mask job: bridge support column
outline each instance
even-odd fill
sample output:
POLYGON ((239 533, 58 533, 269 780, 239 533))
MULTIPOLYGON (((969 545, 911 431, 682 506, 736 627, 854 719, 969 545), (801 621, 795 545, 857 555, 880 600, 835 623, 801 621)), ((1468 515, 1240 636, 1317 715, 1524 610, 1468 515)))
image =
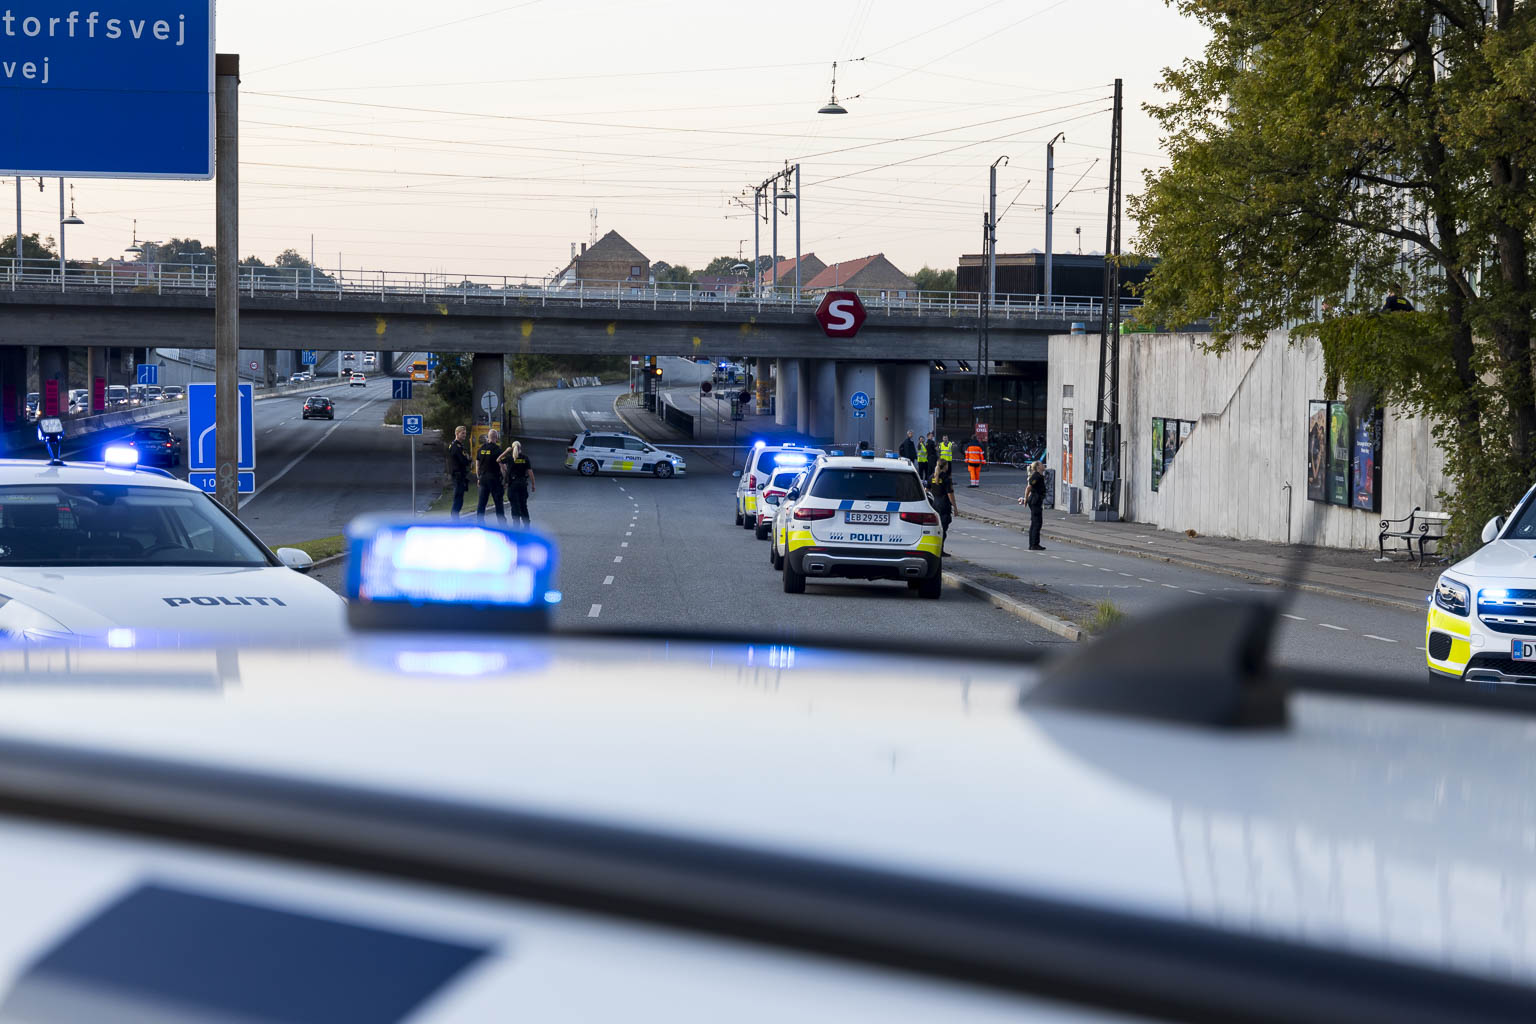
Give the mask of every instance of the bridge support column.
POLYGON ((873 363, 837 363, 833 399, 836 426, 835 441, 847 445, 850 451, 856 451, 860 441, 868 441, 874 448, 877 444, 877 418, 881 415, 877 368, 873 363), (865 417, 854 418, 851 397, 858 392, 863 392, 871 398, 871 404, 865 417))
POLYGON ((802 386, 808 393, 808 428, 804 431, 819 441, 831 441, 836 439, 838 425, 836 420, 835 403, 837 388, 837 364, 830 360, 814 360, 807 363, 808 380, 802 381, 802 386))
POLYGON ((914 431, 914 437, 919 433, 925 434, 933 429, 931 390, 931 367, 928 362, 903 364, 895 368, 901 379, 902 422, 898 424, 898 443, 908 429, 914 431))
POLYGON ((779 358, 776 362, 775 373, 776 377, 775 422, 778 426, 793 426, 797 429, 803 429, 799 415, 799 379, 801 368, 801 360, 779 358))
POLYGON ((504 360, 501 354, 477 354, 473 356, 471 372, 472 386, 472 407, 475 425, 500 427, 502 422, 504 397, 504 360))
POLYGON ((753 363, 755 411, 757 415, 766 415, 769 410, 768 405, 770 366, 770 361, 765 358, 757 358, 753 363))
MULTIPOLYGON (((8 346, 0 349, 0 429, 7 432, 20 429, 24 425, 22 411, 27 391, 27 348, 8 346)), ((23 440, 25 435, 18 435, 17 440, 23 440)))
POLYGON ((382 351, 378 353, 378 373, 382 375, 388 376, 393 374, 395 369, 394 365, 395 353, 387 351, 382 351))
POLYGON ((85 386, 90 393, 90 410, 93 414, 105 412, 105 390, 108 380, 109 349, 99 347, 92 347, 87 350, 87 370, 85 386), (97 385, 98 380, 101 386, 98 390, 97 385))
POLYGON ((275 384, 278 352, 268 350, 262 353, 261 362, 262 366, 261 373, 261 385, 269 388, 275 384))
POLYGON ((45 415, 55 415, 62 416, 67 414, 69 384, 68 379, 69 349, 62 347, 47 346, 38 348, 40 410, 45 415), (49 381, 56 382, 56 394, 57 404, 55 408, 49 410, 48 405, 49 381))

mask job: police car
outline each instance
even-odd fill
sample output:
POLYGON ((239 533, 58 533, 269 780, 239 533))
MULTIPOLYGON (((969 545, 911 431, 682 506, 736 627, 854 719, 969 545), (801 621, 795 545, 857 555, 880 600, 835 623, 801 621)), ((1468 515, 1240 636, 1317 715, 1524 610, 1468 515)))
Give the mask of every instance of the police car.
POLYGON ((618 431, 595 432, 588 430, 572 439, 568 446, 565 467, 585 476, 594 476, 601 472, 644 474, 665 478, 686 474, 686 463, 682 456, 657 448, 638 436, 618 431))
POLYGON ((942 595, 942 531, 939 519, 928 501, 921 480, 911 464, 889 452, 884 459, 866 451, 859 456, 824 457, 816 460, 802 483, 797 484, 775 520, 777 557, 782 560, 783 588, 786 593, 803 593, 808 579, 903 580, 923 598, 936 599, 942 595))
POLYGON ((792 443, 771 445, 759 440, 749 451, 742 469, 736 473, 737 485, 735 496, 735 525, 757 531, 760 538, 766 536, 765 522, 772 517, 760 508, 762 490, 774 473, 776 467, 782 465, 805 465, 822 453, 820 449, 805 447, 792 443))
POLYGON ((761 488, 755 520, 755 537, 760 540, 769 539, 774 526, 778 507, 793 487, 795 482, 808 468, 810 461, 805 455, 782 456, 761 488))
POLYGON ((526 1021, 1104 1023, 1112 1021, 1507 1022, 1536 1020, 1536 944, 1530 941, 1536 693, 1370 685, 1269 667, 1265 653, 1278 610, 1246 599, 1161 611, 1114 637, 1057 656, 903 644, 899 627, 879 653, 728 637, 545 636, 556 604, 554 547, 533 533, 455 523, 380 520, 348 528, 349 636, 311 645, 271 643, 171 649, 138 642, 56 652, 0 649, 0 1020, 22 1021, 306 1021, 435 1024, 526 1021))
MULTIPOLYGON (((127 444, 108 445, 101 464, 0 460, 0 633, 23 640, 132 641, 133 637, 158 636, 193 642, 211 637, 281 637, 295 642, 335 638, 343 628, 344 603, 324 585, 303 575, 314 563, 303 550, 283 548, 274 553, 208 495, 165 472, 138 467, 140 452, 127 444)), ((40 428, 55 452, 63 430, 58 420, 44 420, 40 428)))
POLYGON ((1428 599, 1425 646, 1430 679, 1452 678, 1481 683, 1536 683, 1536 487, 1531 488, 1508 517, 1499 516, 1487 522, 1482 533, 1483 548, 1442 572, 1428 599))

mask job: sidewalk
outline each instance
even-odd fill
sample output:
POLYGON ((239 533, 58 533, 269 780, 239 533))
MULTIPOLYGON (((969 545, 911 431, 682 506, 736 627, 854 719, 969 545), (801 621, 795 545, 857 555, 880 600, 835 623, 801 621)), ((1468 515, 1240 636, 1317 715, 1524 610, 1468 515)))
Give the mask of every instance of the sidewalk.
MULTIPOLYGON (((1120 554, 1133 555, 1246 579, 1399 608, 1421 610, 1440 569, 1433 564, 1422 569, 1399 554, 1399 560, 1376 563, 1376 552, 1190 536, 1139 523, 1094 522, 1088 515, 1070 516, 1058 510, 1045 511, 1043 539, 1120 554)), ((989 490, 984 483, 982 488, 959 490, 960 516, 1024 531, 1029 527, 1028 510, 1018 505, 1013 490, 989 490)))

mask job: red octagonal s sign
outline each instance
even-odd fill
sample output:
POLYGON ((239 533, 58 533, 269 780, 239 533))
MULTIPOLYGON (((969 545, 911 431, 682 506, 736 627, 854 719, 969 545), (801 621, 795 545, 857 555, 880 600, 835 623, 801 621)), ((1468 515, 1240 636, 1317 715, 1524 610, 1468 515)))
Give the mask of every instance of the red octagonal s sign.
POLYGON ((834 338, 853 338, 866 320, 866 312, 857 294, 851 291, 831 291, 824 296, 816 311, 815 316, 827 335, 834 338))

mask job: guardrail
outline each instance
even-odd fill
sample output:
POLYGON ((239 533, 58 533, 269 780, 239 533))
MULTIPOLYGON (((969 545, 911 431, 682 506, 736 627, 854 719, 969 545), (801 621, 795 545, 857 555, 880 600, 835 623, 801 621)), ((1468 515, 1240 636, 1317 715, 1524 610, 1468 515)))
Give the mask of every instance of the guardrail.
MULTIPOLYGON (((591 305, 604 308, 792 310, 815 307, 822 292, 783 286, 754 288, 746 280, 738 290, 703 287, 691 282, 569 281, 501 275, 456 275, 380 270, 341 270, 241 266, 238 280, 242 295, 280 299, 356 299, 468 305, 591 305)), ((0 288, 114 293, 213 295, 214 270, 210 263, 71 265, 63 273, 55 260, 0 261, 0 288)), ((870 314, 978 318, 986 305, 991 317, 1004 321, 1019 319, 1100 319, 1102 297, 999 293, 988 306, 982 293, 970 292, 854 288, 860 297, 870 314)), ((1122 298, 1122 307, 1134 307, 1139 300, 1122 298)))

